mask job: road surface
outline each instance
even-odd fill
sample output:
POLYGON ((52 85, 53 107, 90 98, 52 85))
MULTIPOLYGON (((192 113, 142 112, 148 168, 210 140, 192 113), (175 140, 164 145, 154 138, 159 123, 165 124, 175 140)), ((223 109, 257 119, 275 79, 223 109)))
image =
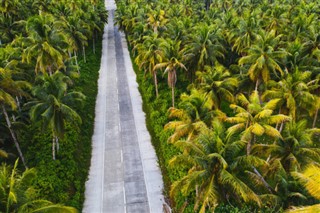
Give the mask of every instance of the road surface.
POLYGON ((101 64, 98 83, 98 93, 96 103, 94 134, 92 138, 92 154, 91 165, 89 173, 89 178, 86 184, 85 199, 83 212, 88 213, 121 213, 125 212, 130 213, 161 213, 164 201, 162 193, 163 185, 161 173, 157 163, 157 160, 154 149, 151 144, 150 136, 146 128, 145 119, 145 115, 142 109, 142 102, 136 81, 136 76, 133 70, 124 34, 120 33, 114 23, 114 11, 116 7, 113 0, 106 0, 106 7, 109 12, 108 24, 104 27, 103 46, 101 64))

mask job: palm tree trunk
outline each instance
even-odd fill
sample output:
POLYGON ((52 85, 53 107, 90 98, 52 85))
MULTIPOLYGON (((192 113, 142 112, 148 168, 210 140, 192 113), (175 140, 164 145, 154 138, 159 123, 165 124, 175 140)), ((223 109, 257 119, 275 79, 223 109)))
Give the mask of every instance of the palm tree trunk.
POLYGON ((316 123, 318 114, 319 108, 317 108, 314 118, 312 128, 315 128, 316 127, 316 123))
POLYGON ((95 30, 94 30, 92 38, 93 38, 93 52, 95 55, 95 30))
POLYGON ((77 54, 75 50, 74 49, 75 60, 77 68, 78 74, 80 74, 80 72, 77 58, 77 54))
POLYGON ((252 143, 251 141, 253 140, 249 140, 246 148, 247 149, 246 152, 247 150, 247 155, 250 155, 251 151, 252 143))
POLYGON ((86 58, 85 47, 86 46, 82 45, 83 55, 84 62, 86 63, 86 58))
POLYGON ((25 168, 27 168, 26 161, 25 163, 25 159, 20 148, 20 146, 15 134, 12 128, 12 124, 11 123, 7 112, 4 105, 5 104, 1 104, 3 113, 5 117, 6 121, 7 124, 11 135, 14 142, 16 148, 18 152, 23 164, 25 168))
POLYGON ((59 139, 56 135, 55 139, 56 147, 56 152, 58 153, 60 147, 59 143, 59 139))
POLYGON ((175 102, 174 97, 174 86, 170 87, 172 88, 172 105, 173 109, 175 107, 174 100, 175 102))
POLYGON ((95 39, 93 37, 93 52, 95 55, 95 39))
POLYGON ((56 160, 55 153, 55 137, 53 134, 52 143, 52 156, 53 160, 56 160))
POLYGON ((271 186, 267 183, 263 177, 259 172, 253 165, 252 167, 253 169, 255 174, 259 177, 262 182, 268 190, 270 193, 274 193, 275 192, 271 186))
POLYGON ((158 99, 158 90, 157 79, 157 75, 155 71, 153 73, 155 88, 156 92, 156 96, 158 99))
POLYGON ((259 81, 259 77, 256 82, 255 89, 257 91, 258 91, 259 81))
POLYGON ((16 96, 16 100, 19 112, 21 112, 21 105, 20 100, 18 96, 16 96))
POLYGON ((73 58, 72 57, 72 54, 70 50, 68 50, 69 59, 73 58))
POLYGON ((49 76, 52 76, 53 72, 52 74, 52 67, 50 66, 48 66, 48 70, 49 76))

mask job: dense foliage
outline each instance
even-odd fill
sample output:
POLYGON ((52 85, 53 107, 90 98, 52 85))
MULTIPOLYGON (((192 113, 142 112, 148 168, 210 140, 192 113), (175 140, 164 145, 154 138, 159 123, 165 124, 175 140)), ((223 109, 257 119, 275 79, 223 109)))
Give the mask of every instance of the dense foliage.
POLYGON ((163 172, 168 197, 174 210, 181 212, 203 212, 215 210, 219 212, 277 212, 295 206, 319 203, 318 197, 310 193, 317 190, 305 189, 297 174, 302 172, 310 165, 320 163, 319 128, 318 114, 320 99, 319 95, 320 35, 319 19, 320 7, 316 0, 297 1, 293 0, 280 1, 256 0, 247 0, 175 1, 119 0, 116 16, 116 21, 120 29, 126 32, 144 99, 144 107, 148 114, 148 127, 153 137, 153 142, 157 150, 163 172))
MULTIPOLYGON (((15 211, 26 212, 28 205, 42 207, 51 205, 53 209, 44 209, 40 211, 57 212, 61 206, 52 203, 63 203, 81 209, 84 196, 84 185, 87 177, 91 154, 91 137, 93 129, 94 109, 97 86, 98 71, 100 66, 101 48, 101 41, 104 24, 107 20, 107 14, 105 10, 103 1, 65 0, 60 1, 50 0, 43 1, 23 0, 3 0, 0 5, 0 103, 1 107, 0 118, 0 157, 0 161, 4 163, 1 168, 1 183, 20 182, 14 180, 17 166, 15 163, 18 156, 22 172, 26 168, 32 168, 25 171, 17 179, 23 179, 25 175, 37 172, 36 178, 29 179, 24 189, 28 189, 28 194, 22 194, 16 190, 17 196, 8 198, 8 207, 5 211, 15 211), (28 199, 34 203, 23 205, 28 199)), ((67 212, 75 212, 73 208, 63 208, 67 212)), ((4 198, 8 192, 5 187, 3 193, 4 198)), ((15 190, 13 184, 10 190, 15 190)))

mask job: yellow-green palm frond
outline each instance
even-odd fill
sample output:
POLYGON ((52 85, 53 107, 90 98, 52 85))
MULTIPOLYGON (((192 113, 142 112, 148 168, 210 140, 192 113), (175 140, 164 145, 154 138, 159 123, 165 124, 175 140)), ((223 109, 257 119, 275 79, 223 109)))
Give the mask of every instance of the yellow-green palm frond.
POLYGON ((263 110, 257 114, 256 113, 255 118, 257 118, 261 119, 266 118, 272 115, 273 111, 274 110, 269 109, 265 109, 263 110))
POLYGON ((269 78, 270 78, 270 74, 269 69, 267 65, 264 65, 261 71, 261 74, 263 82, 268 82, 269 78))
POLYGON ((251 131, 251 128, 250 127, 248 128, 244 131, 241 133, 241 140, 244 141, 248 142, 252 140, 252 137, 253 135, 251 131))
POLYGON ((188 137, 190 137, 189 133, 190 134, 193 134, 193 130, 191 124, 185 124, 183 123, 182 125, 176 126, 175 131, 168 139, 168 141, 173 142, 175 142, 181 138, 185 136, 189 135, 188 137))
POLYGON ((243 123, 239 123, 241 124, 237 124, 233 126, 228 128, 227 133, 227 138, 229 138, 237 132, 245 128, 245 124, 243 123))
POLYGON ((269 101, 265 104, 263 108, 266 109, 272 110, 277 109, 275 108, 279 105, 277 104, 282 100, 279 98, 275 98, 277 99, 273 99, 269 101))
MULTIPOLYGON (((78 213, 78 210, 76 208, 68 206, 64 206, 60 204, 52 204, 50 205, 48 204, 42 207, 38 207, 34 209, 31 210, 30 208, 28 212, 32 211, 30 212, 37 213, 43 213, 41 212, 50 213, 78 213)), ((26 212, 25 209, 20 209, 19 208, 18 213, 21 213, 26 212)))
POLYGON ((250 96, 249 99, 251 104, 258 105, 260 106, 260 100, 258 91, 254 90, 250 96))
POLYGON ((166 130, 174 129, 175 130, 176 128, 185 124, 185 122, 181 121, 172 121, 168 123, 164 126, 165 131, 166 130))
POLYGON ((238 113, 247 112, 245 109, 235 104, 230 104, 230 108, 234 110, 238 113))
POLYGON ((185 166, 194 165, 196 163, 194 158, 192 156, 183 154, 182 154, 174 156, 172 159, 170 159, 168 163, 169 167, 173 168, 179 166, 177 167, 185 166))
POLYGON ((250 104, 249 100, 245 97, 245 95, 241 93, 241 95, 240 93, 237 97, 237 99, 241 105, 246 107, 246 106, 250 104))
POLYGON ((267 90, 262 94, 261 98, 264 102, 265 101, 269 99, 279 98, 282 97, 283 94, 280 91, 280 90, 274 88, 271 90, 267 90))
POLYGON ((271 124, 275 124, 283 122, 286 122, 291 120, 291 117, 281 114, 276 114, 278 115, 274 115, 270 116, 267 120, 267 123, 271 125, 271 124))
POLYGON ((287 213, 311 213, 320 212, 320 204, 316 204, 316 205, 307 206, 303 207, 293 207, 290 209, 284 212, 287 213))
POLYGON ((191 151, 194 153, 196 153, 197 156, 202 156, 202 157, 206 155, 204 151, 195 143, 191 141, 177 141, 174 145, 182 150, 186 150, 191 151))
POLYGON ((239 166, 250 167, 254 166, 255 167, 264 167, 268 166, 268 163, 264 160, 258 157, 251 155, 243 155, 236 158, 236 162, 232 165, 233 168, 237 168, 239 166))
POLYGON ((241 196, 242 199, 246 202, 253 201, 259 205, 260 206, 261 205, 261 201, 258 195, 253 192, 248 186, 239 179, 234 176, 227 171, 226 170, 222 170, 221 172, 220 179, 221 182, 230 186, 232 190, 233 191, 237 194, 241 196))
MULTIPOLYGON (((247 119, 243 116, 241 117, 229 117, 225 119, 226 122, 231 123, 246 123, 248 119, 247 119)), ((243 115, 248 115, 247 113, 243 113, 243 115)))
POLYGON ((174 196, 179 192, 186 196, 191 192, 196 190, 195 189, 199 179, 201 180, 205 175, 203 175, 207 172, 205 170, 195 171, 191 170, 193 171, 189 171, 188 174, 179 180, 175 181, 171 186, 170 192, 170 196, 174 196))
POLYGON ((218 205, 219 199, 219 193, 214 185, 214 181, 215 177, 214 174, 207 182, 205 189, 203 192, 199 193, 198 199, 196 199, 196 201, 194 209, 195 211, 198 210, 199 206, 199 205, 202 201, 201 207, 199 211, 199 213, 205 213, 208 206, 210 210, 214 210, 217 205, 218 205))
POLYGON ((274 138, 282 138, 281 133, 275 128, 269 125, 263 125, 265 132, 265 134, 274 138))
POLYGON ((256 123, 251 126, 249 128, 252 133, 259 136, 263 135, 265 133, 265 129, 260 124, 256 123))
POLYGON ((185 114, 187 114, 183 109, 179 109, 171 107, 170 107, 168 111, 169 111, 169 118, 176 118, 183 119, 187 119, 187 115, 185 114))
POLYGON ((304 185, 310 194, 317 199, 320 199, 320 167, 312 164, 308 166, 307 167, 303 172, 304 173, 293 173, 293 175, 299 179, 304 185))
POLYGON ((202 121, 198 121, 192 124, 194 129, 198 132, 200 132, 204 131, 204 132, 208 130, 208 128, 206 124, 202 121))
POLYGON ((254 81, 257 79, 258 75, 260 70, 256 68, 258 67, 257 66, 258 64, 256 63, 254 64, 252 64, 249 69, 248 72, 250 79, 254 81))

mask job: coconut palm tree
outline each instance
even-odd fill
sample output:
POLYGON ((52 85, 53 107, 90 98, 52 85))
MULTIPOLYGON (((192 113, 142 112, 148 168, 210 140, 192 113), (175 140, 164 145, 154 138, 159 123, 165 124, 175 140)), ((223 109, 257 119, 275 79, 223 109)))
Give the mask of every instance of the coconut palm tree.
POLYGON ((62 31, 60 32, 66 35, 66 39, 68 43, 68 50, 71 54, 72 51, 74 54, 76 64, 79 74, 78 60, 77 51, 78 53, 79 49, 88 44, 87 40, 89 39, 86 36, 88 29, 87 25, 82 20, 75 16, 70 16, 68 17, 63 17, 61 22, 57 23, 57 24, 61 25, 62 31))
POLYGON ((270 79, 270 75, 271 71, 275 76, 278 76, 277 72, 279 72, 282 76, 283 72, 280 64, 280 60, 286 56, 286 52, 280 49, 277 50, 277 45, 280 40, 280 35, 276 36, 274 31, 267 32, 261 31, 259 35, 257 35, 257 39, 254 45, 248 48, 247 55, 240 58, 239 63, 240 66, 247 65, 249 66, 248 72, 249 76, 252 81, 256 82, 255 90, 257 90, 261 80, 266 83, 270 79))
POLYGON ((161 9, 155 9, 157 10, 152 10, 148 13, 148 17, 147 22, 148 24, 151 28, 155 34, 158 34, 158 29, 159 27, 163 27, 168 21, 166 17, 165 16, 165 11, 161 9))
POLYGON ((299 171, 303 168, 310 163, 314 162, 318 162, 320 159, 320 149, 315 147, 313 136, 320 133, 320 130, 315 128, 311 129, 307 128, 307 120, 301 120, 297 122, 292 121, 286 124, 286 126, 283 132, 283 139, 277 140, 272 144, 258 144, 253 148, 256 153, 261 153, 260 155, 267 157, 269 162, 276 161, 280 162, 284 171, 288 174, 293 171, 299 171))
POLYGON ((261 20, 256 16, 258 16, 257 12, 252 13, 252 11, 248 10, 244 13, 243 17, 240 17, 239 22, 236 28, 232 29, 231 29, 228 40, 232 45, 232 49, 238 53, 239 54, 244 55, 244 51, 251 46, 255 40, 256 36, 261 28, 260 25, 261 20))
POLYGON ((312 73, 308 71, 302 72, 297 69, 292 74, 288 73, 287 76, 278 82, 274 81, 269 81, 267 85, 270 88, 262 95, 262 99, 265 100, 276 98, 281 99, 280 104, 280 111, 287 112, 286 114, 290 115, 294 121, 296 119, 296 115, 297 109, 305 109, 308 111, 313 108, 313 104, 315 103, 315 96, 311 92, 318 88, 317 79, 310 80, 312 73))
POLYGON ((221 36, 221 32, 217 26, 200 23, 194 27, 193 26, 193 31, 198 32, 195 34, 191 34, 190 38, 190 42, 187 46, 187 53, 191 56, 189 56, 188 60, 190 64, 189 67, 192 67, 194 71, 203 70, 205 65, 213 66, 217 60, 217 58, 224 58, 224 54, 225 50, 220 40, 221 36))
POLYGON ((222 202, 236 197, 237 198, 246 202, 252 201, 260 206, 261 202, 257 194, 231 171, 228 163, 224 157, 225 144, 223 143, 224 133, 223 128, 219 122, 215 124, 213 129, 204 129, 198 137, 191 141, 186 140, 174 142, 174 145, 180 149, 181 153, 172 158, 169 163, 170 166, 179 167, 184 166, 189 169, 187 174, 173 183, 169 195, 174 196, 179 192, 186 196, 193 192, 195 195, 195 204, 194 209, 195 211, 205 213, 207 208, 212 212, 218 204, 222 202))
POLYGON ((70 213, 74 213, 78 212, 75 208, 53 203, 49 201, 41 199, 37 199, 34 192, 35 190, 32 186, 32 182, 36 177, 36 171, 34 168, 25 170, 22 174, 17 169, 18 163, 17 159, 13 167, 3 164, 0 167, 0 211, 8 213, 11 212, 16 212, 20 213, 27 212, 53 212, 70 213))
POLYGON ((53 16, 49 14, 41 14, 43 15, 34 16, 30 18, 27 22, 26 29, 28 37, 24 39, 23 44, 25 48, 23 55, 23 60, 29 63, 35 63, 35 72, 41 71, 43 73, 47 72, 51 75, 57 70, 64 67, 64 58, 67 56, 64 50, 66 50, 68 46, 66 42, 65 37, 55 26, 57 22, 53 16))
POLYGON ((11 70, 9 64, 6 65, 8 66, 0 67, 0 102, 1 108, 7 124, 7 126, 9 130, 15 146, 23 163, 23 164, 26 168, 26 162, 23 155, 16 135, 12 127, 12 122, 7 111, 8 107, 14 110, 17 108, 17 103, 15 97, 26 96, 27 94, 24 90, 31 87, 29 83, 25 81, 15 80, 12 76, 14 72, 15 71, 11 70))
POLYGON ((238 94, 237 99, 240 105, 232 104, 231 103, 230 108, 234 110, 237 114, 233 117, 228 117, 225 121, 233 124, 235 124, 227 129, 228 137, 234 136, 233 135, 241 130, 241 140, 247 142, 247 155, 250 155, 252 146, 256 141, 256 136, 261 136, 265 134, 273 138, 282 138, 280 132, 275 128, 272 125, 283 122, 289 121, 291 117, 281 114, 272 115, 277 106, 280 99, 272 99, 267 102, 262 104, 259 99, 258 91, 254 90, 248 99, 242 94, 238 94))
POLYGON ((200 134, 201 130, 205 127, 210 125, 213 114, 211 110, 211 104, 209 99, 206 99, 205 94, 193 88, 190 95, 184 94, 180 96, 181 101, 179 104, 179 108, 169 108, 169 118, 176 120, 171 121, 165 125, 164 129, 171 129, 175 132, 169 137, 168 141, 174 143, 182 138, 186 137, 188 141, 192 140, 200 134))
POLYGON ((220 109, 222 100, 226 100, 230 103, 234 103, 234 97, 233 93, 238 86, 238 82, 237 78, 231 76, 231 74, 228 69, 227 69, 222 65, 217 63, 213 66, 205 66, 204 70, 196 73, 198 78, 199 84, 199 89, 205 92, 208 98, 211 100, 213 108, 220 109))
POLYGON ((139 67, 139 68, 144 70, 146 72, 144 73, 149 72, 152 76, 154 80, 155 89, 156 93, 156 97, 158 97, 158 91, 157 70, 154 69, 155 65, 161 62, 162 58, 162 54, 160 49, 159 48, 161 41, 158 36, 157 34, 154 34, 150 36, 144 36, 143 39, 143 43, 140 43, 135 46, 135 50, 136 48, 138 53, 135 62, 139 67))
POLYGON ((154 66, 154 70, 163 69, 165 69, 163 74, 168 74, 168 86, 171 88, 172 94, 171 93, 172 99, 172 107, 174 107, 174 97, 175 95, 174 90, 177 79, 177 73, 176 73, 179 68, 182 69, 187 70, 183 62, 185 57, 185 50, 181 48, 181 41, 177 41, 169 39, 168 39, 161 41, 162 61, 154 66))
POLYGON ((72 106, 80 104, 84 101, 85 97, 82 93, 78 92, 68 92, 68 87, 71 82, 70 78, 66 76, 60 72, 56 72, 51 77, 46 74, 40 75, 37 79, 36 85, 33 89, 32 94, 35 96, 36 100, 29 103, 32 107, 30 111, 30 116, 31 120, 36 121, 42 121, 44 129, 48 127, 51 129, 53 138, 52 139, 52 155, 54 161, 56 158, 56 150, 55 148, 59 149, 59 138, 63 138, 65 130, 65 126, 67 121, 74 123, 81 123, 81 118, 74 109, 70 108, 72 106))

